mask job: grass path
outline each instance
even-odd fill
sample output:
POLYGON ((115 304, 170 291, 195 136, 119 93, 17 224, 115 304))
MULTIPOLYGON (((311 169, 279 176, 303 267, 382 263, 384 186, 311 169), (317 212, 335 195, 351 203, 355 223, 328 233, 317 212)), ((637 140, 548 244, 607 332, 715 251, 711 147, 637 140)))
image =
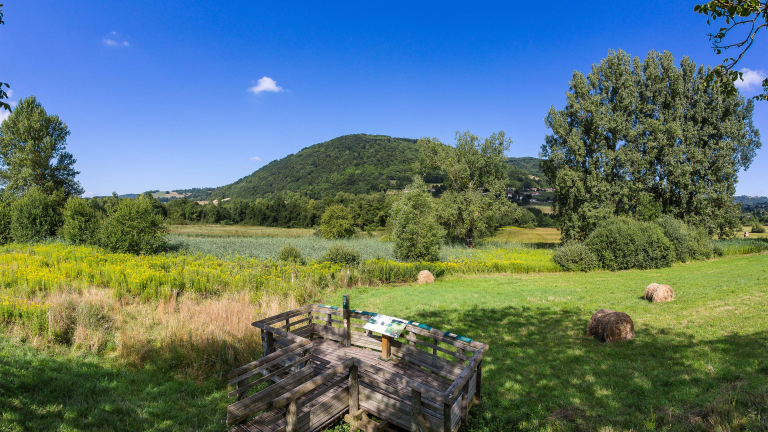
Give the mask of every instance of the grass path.
MULTIPOLYGON (((768 420, 768 255, 763 254, 679 265, 663 270, 454 278, 426 286, 411 285, 349 290, 353 308, 375 311, 426 323, 440 329, 452 331, 491 344, 485 363, 485 401, 472 413, 469 431, 519 430, 700 430, 713 430, 720 421, 734 430, 767 430, 768 420), (590 315, 602 307, 629 313, 635 322, 636 339, 606 346, 584 336, 590 315), (670 284, 675 290, 674 302, 653 305, 641 299, 645 285, 652 282, 670 284)), ((328 304, 340 303, 340 293, 323 300, 328 304)))

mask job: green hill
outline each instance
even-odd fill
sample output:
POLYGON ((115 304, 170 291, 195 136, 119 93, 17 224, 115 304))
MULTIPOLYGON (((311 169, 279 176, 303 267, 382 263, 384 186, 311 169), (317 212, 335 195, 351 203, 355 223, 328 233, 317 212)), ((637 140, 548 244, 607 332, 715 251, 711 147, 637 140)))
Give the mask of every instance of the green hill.
POLYGON ((508 173, 510 180, 510 185, 514 188, 547 187, 547 182, 539 166, 541 159, 533 157, 510 157, 506 162, 508 166, 508 173))
POLYGON ((218 188, 211 193, 211 199, 226 198, 252 199, 262 197, 269 197, 279 193, 288 192, 296 193, 316 199, 342 192, 362 194, 403 187, 410 182, 415 171, 413 165, 418 159, 417 140, 378 135, 354 134, 339 137, 326 142, 313 145, 279 160, 273 161, 251 174, 231 184, 218 188))

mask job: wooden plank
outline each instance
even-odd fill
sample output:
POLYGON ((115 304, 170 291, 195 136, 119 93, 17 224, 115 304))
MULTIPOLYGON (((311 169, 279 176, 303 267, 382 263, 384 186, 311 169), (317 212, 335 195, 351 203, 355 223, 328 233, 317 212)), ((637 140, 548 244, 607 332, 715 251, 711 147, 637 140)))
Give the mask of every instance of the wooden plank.
MULTIPOLYGON (((286 329, 286 327, 290 325, 293 329, 294 328, 300 324, 311 321, 313 319, 311 318, 305 318, 300 320, 287 323, 288 324, 283 324, 282 326, 276 327, 274 328, 281 329, 286 329)), ((291 330, 287 330, 285 331, 289 331, 291 330)))
POLYGON ((332 324, 343 324, 343 319, 337 319, 329 318, 332 314, 313 314, 312 317, 313 320, 318 321, 325 322, 327 326, 329 322, 332 324))
POLYGON ((269 317, 263 319, 255 322, 261 324, 268 324, 283 320, 287 318, 290 318, 306 313, 314 308, 314 305, 307 305, 291 310, 269 317))
MULTIPOLYGON (((449 377, 452 380, 457 378, 460 374, 462 370, 453 365, 447 364, 443 364, 435 357, 427 353, 408 346, 401 347, 403 348, 395 350, 395 354, 408 361, 423 367, 437 374, 449 377)), ((444 359, 438 359, 444 361, 444 359)))
MULTIPOLYGON (((228 395, 228 397, 232 397, 237 396, 258 385, 266 381, 287 371, 294 366, 311 358, 311 354, 307 354, 306 356, 299 359, 263 377, 248 384, 240 386, 240 384, 246 382, 239 378, 237 379, 238 387, 236 390, 231 391, 228 395)), ((257 371, 251 371, 250 374, 257 373, 257 371)))
POLYGON ((335 309, 325 308, 318 306, 313 306, 312 311, 313 312, 315 312, 323 314, 329 314, 339 316, 343 316, 342 309, 335 309))
POLYGON ((436 390, 411 379, 399 374, 391 372, 373 364, 365 363, 359 366, 361 369, 372 372, 384 378, 407 388, 418 390, 422 395, 426 395, 440 402, 444 402, 446 398, 444 394, 436 390))
POLYGON ((351 335, 351 341, 352 345, 356 345, 367 348, 373 349, 379 351, 381 350, 381 344, 380 340, 378 340, 364 336, 360 336, 356 335, 360 332, 353 332, 351 335))
MULTIPOLYGON (((391 386, 389 381, 383 380, 375 376, 369 375, 365 373, 360 373, 360 379, 361 385, 366 387, 376 392, 385 396, 406 401, 405 396, 407 391, 411 391, 410 389, 399 387, 391 386)), ((429 412, 436 417, 442 409, 442 404, 430 399, 426 397, 422 397, 422 412, 429 412)))
POLYGON ((410 425, 409 415, 398 411, 383 404, 381 399, 374 397, 378 395, 372 394, 374 395, 366 395, 361 398, 361 407, 367 411, 372 413, 375 415, 407 430, 410 425))
POLYGON ((348 371, 351 366, 360 362, 356 359, 350 359, 319 376, 314 378, 300 386, 274 400, 270 405, 272 409, 279 408, 304 395, 315 388, 339 374, 348 371))
POLYGON ((349 395, 347 389, 347 384, 340 391, 336 391, 327 399, 313 408, 312 408, 310 416, 310 430, 316 430, 321 425, 325 423, 329 420, 335 418, 348 409, 349 401, 349 395))
MULTIPOLYGON (((432 349, 432 354, 437 356, 436 351, 445 353, 454 357, 458 359, 465 360, 469 360, 472 358, 464 355, 425 341, 419 339, 414 335, 409 333, 404 336, 407 340, 415 343, 432 349)), ((436 341, 433 337, 433 341, 437 342, 436 341)))
POLYGON ((311 376, 312 372, 312 368, 305 368, 300 371, 293 374, 279 382, 255 394, 228 406, 227 411, 227 426, 238 423, 252 415, 266 408, 269 404, 269 398, 279 394, 300 381, 306 377, 311 376))
POLYGON ((295 342, 299 342, 303 340, 303 338, 294 335, 294 334, 263 324, 257 322, 253 322, 252 325, 264 331, 268 332, 267 336, 269 337, 269 333, 273 333, 274 335, 282 337, 291 340, 295 342))
POLYGON ((344 332, 342 329, 338 329, 333 327, 321 326, 316 326, 313 332, 322 337, 326 338, 343 343, 344 341, 344 332))
MULTIPOLYGON (((259 368, 271 366, 273 361, 280 358, 284 355, 295 351, 303 347, 311 348, 312 341, 305 340, 304 341, 290 345, 289 347, 273 353, 260 359, 238 368, 226 374, 226 378, 236 377, 252 370, 259 368)), ((229 385, 233 384, 237 381, 230 381, 229 385)), ((241 376, 238 380, 243 378, 241 376)))
POLYGON ((445 393, 447 399, 453 400, 464 385, 472 375, 476 366, 482 359, 485 350, 479 349, 474 355, 462 372, 456 379, 449 389, 445 393))
POLYGON ((409 324, 405 326, 407 331, 426 336, 427 336, 450 345, 463 348, 463 349, 474 352, 478 349, 485 348, 484 344, 474 341, 469 344, 460 340, 446 337, 442 331, 436 329, 428 330, 409 324))
POLYGON ((462 424, 466 424, 468 416, 469 390, 469 381, 467 381, 462 390, 462 394, 460 408, 460 420, 462 424))

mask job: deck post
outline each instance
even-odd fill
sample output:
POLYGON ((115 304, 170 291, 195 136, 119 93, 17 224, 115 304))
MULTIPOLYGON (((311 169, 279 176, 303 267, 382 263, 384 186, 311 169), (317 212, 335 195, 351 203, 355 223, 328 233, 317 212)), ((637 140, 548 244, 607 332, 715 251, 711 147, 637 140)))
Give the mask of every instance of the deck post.
POLYGON ((359 393, 358 370, 358 365, 351 365, 349 372, 349 409, 351 421, 350 424, 350 432, 358 432, 358 416, 357 412, 359 411, 359 393))
MULTIPOLYGON (((466 361, 457 357, 457 363, 461 365, 465 365, 466 363, 466 361)), ((458 348, 457 346, 457 354, 464 355, 465 353, 464 349, 462 348, 458 348)))
POLYGON ((483 361, 481 360, 482 361, 478 362, 476 373, 476 385, 475 396, 479 402, 482 400, 481 386, 482 380, 482 365, 483 361))
POLYGON ((466 424, 468 415, 469 403, 468 397, 469 391, 469 381, 468 379, 462 390, 460 409, 460 420, 462 424, 466 424))
POLYGON ((443 426, 443 432, 452 432, 451 404, 450 401, 444 403, 443 410, 443 415, 444 419, 443 426))
POLYGON ((297 403, 294 399, 289 405, 286 412, 286 432, 298 432, 297 423, 297 403))
POLYGON ((350 313, 350 308, 349 295, 345 294, 343 297, 343 306, 344 344, 345 347, 350 347, 351 343, 351 336, 350 313))
POLYGON ((274 336, 272 332, 268 331, 266 333, 266 355, 273 354, 271 353, 275 352, 274 345, 274 336))
POLYGON ((421 432, 420 423, 420 418, 422 414, 421 399, 421 393, 415 389, 411 389, 411 427, 411 432, 421 432))
MULTIPOLYGON (((435 338, 433 338, 433 344, 436 346, 438 346, 438 340, 435 338)), ((437 349, 433 347, 432 352, 433 355, 437 355, 437 349)))
POLYGON ((386 361, 390 360, 391 356, 391 342, 392 338, 388 335, 382 334, 382 348, 381 359, 386 361))
POLYGON ((290 320, 289 318, 285 320, 285 330, 286 332, 290 332, 291 329, 290 320))

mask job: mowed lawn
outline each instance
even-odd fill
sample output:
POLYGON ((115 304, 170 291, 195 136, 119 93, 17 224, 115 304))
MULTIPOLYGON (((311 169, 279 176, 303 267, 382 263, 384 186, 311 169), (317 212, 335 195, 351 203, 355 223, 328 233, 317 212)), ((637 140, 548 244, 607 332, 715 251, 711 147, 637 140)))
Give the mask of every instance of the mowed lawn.
MULTIPOLYGON (((663 270, 454 278, 429 285, 413 285, 350 289, 352 307, 418 321, 488 343, 491 347, 484 361, 484 402, 471 411, 469 431, 532 430, 768 430, 768 255, 764 254, 677 265, 663 270), (604 308, 628 313, 635 323, 635 340, 606 345, 584 336, 592 312, 604 308), (645 286, 653 281, 674 287, 675 301, 653 304, 641 299, 645 286)), ((340 292, 324 299, 325 304, 341 304, 340 292)))

